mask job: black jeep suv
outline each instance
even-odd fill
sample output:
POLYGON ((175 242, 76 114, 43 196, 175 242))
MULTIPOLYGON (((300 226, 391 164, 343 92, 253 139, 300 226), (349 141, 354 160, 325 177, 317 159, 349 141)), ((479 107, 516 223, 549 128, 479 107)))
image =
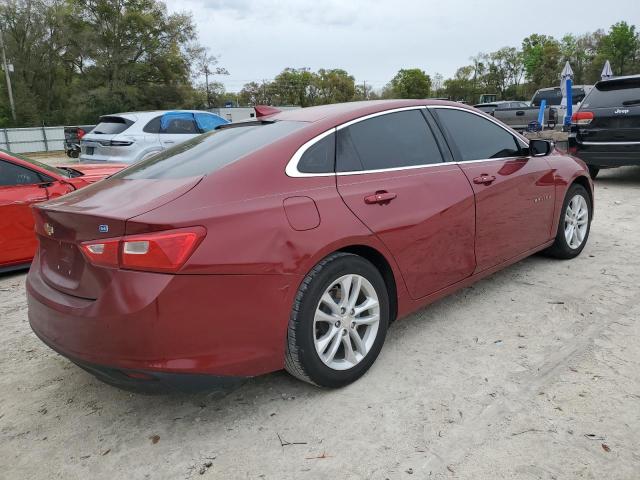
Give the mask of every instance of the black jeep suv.
POLYGON ((599 81, 583 101, 579 108, 573 115, 571 131, 569 138, 569 152, 580 158, 588 165, 592 178, 595 178, 601 168, 606 168, 630 165, 640 165, 640 75, 617 77, 599 81))

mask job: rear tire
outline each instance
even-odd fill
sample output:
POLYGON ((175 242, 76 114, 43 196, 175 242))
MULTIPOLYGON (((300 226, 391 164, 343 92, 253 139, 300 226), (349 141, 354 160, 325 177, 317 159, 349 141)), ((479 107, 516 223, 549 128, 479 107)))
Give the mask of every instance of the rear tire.
POLYGON ((590 175, 591 178, 594 179, 596 178, 600 170, 600 168, 595 166, 589 165, 588 164, 588 168, 590 175))
POLYGON ((568 190, 564 200, 560 216, 557 234, 554 244, 545 251, 550 256, 561 259, 570 259, 574 258, 580 254, 586 245, 590 231, 590 226, 592 218, 592 207, 589 194, 585 188, 579 184, 573 184, 568 190))
POLYGON ((362 376, 375 361, 385 340, 389 319, 389 300, 386 285, 380 272, 367 260, 354 254, 339 252, 331 255, 319 262, 304 279, 296 295, 289 322, 285 358, 285 369, 298 379, 323 387, 338 388, 350 384, 362 376))

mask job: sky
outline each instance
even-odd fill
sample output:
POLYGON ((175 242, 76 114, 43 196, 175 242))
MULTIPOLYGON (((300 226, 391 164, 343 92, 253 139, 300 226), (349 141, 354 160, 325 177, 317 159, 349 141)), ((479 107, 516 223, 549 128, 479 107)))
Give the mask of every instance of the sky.
POLYGON ((621 20, 640 26, 640 0, 582 0, 574 2, 554 0, 341 0, 165 0, 170 12, 191 12, 198 29, 200 43, 210 49, 231 75, 219 77, 228 91, 239 91, 246 82, 272 79, 285 68, 342 68, 354 76, 359 84, 365 82, 377 89, 381 88, 402 68, 421 68, 429 74, 441 73, 446 78, 452 76, 458 67, 468 64, 470 57, 480 52, 492 52, 504 46, 520 46, 522 39, 532 33, 552 35, 558 38, 569 32, 577 34, 604 29, 621 20))

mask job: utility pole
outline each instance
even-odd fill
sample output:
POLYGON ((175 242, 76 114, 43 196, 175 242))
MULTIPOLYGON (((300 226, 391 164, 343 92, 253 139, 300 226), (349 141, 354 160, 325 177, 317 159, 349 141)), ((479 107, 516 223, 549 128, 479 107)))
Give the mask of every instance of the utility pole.
POLYGON ((7 88, 10 104, 13 121, 16 122, 16 115, 11 83, 9 68, 7 63, 6 56, 5 48, 3 38, 2 30, 0 27, 0 49, 2 54, 2 58, 3 66, 5 72, 7 88))
POLYGON ((366 86, 366 81, 367 80, 363 81, 363 89, 364 99, 367 100, 368 98, 368 96, 366 86))

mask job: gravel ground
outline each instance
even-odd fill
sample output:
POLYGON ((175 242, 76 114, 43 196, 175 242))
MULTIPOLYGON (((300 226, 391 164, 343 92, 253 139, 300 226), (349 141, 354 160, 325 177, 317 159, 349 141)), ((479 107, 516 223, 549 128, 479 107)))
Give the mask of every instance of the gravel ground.
POLYGON ((251 479, 307 479, 326 478, 388 479, 638 479, 640 470, 640 261, 637 254, 640 241, 640 167, 602 172, 596 184, 596 214, 589 243, 580 258, 565 262, 534 256, 396 323, 390 330, 384 350, 370 372, 353 385, 338 391, 322 390, 299 382, 281 372, 253 379, 225 395, 200 394, 147 397, 119 391, 96 380, 44 346, 28 328, 23 273, 0 276, 0 312, 3 334, 0 354, 0 479, 186 479, 190 478, 251 479))

